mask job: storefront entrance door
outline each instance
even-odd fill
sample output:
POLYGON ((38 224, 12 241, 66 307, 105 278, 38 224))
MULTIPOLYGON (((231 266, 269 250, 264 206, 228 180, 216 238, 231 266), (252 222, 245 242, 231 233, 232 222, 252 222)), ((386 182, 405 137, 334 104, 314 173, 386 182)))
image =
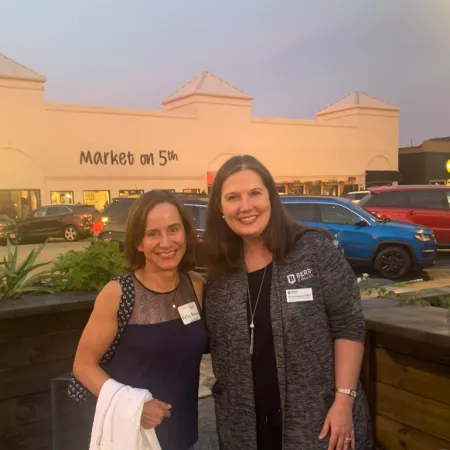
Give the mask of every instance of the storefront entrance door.
POLYGON ((41 206, 40 190, 34 189, 21 190, 19 189, 5 189, 0 191, 0 212, 4 213, 13 218, 25 218, 27 215, 41 206))

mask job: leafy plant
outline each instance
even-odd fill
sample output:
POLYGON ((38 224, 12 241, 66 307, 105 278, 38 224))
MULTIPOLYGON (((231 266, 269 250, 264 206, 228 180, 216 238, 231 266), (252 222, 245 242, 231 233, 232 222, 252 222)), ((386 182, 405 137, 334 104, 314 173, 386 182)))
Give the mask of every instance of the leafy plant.
POLYGON ((357 281, 360 286, 360 291, 365 292, 370 295, 375 292, 379 297, 383 297, 396 295, 394 291, 390 290, 383 286, 379 286, 381 285, 372 281, 367 273, 363 273, 362 276, 357 279, 357 281))
POLYGON ((23 262, 18 265, 18 247, 12 245, 8 239, 7 246, 7 255, 0 263, 0 301, 16 298, 23 295, 30 295, 40 293, 55 293, 54 287, 44 285, 43 282, 51 282, 53 277, 50 270, 45 270, 32 274, 30 273, 39 268, 51 263, 47 262, 35 264, 36 260, 46 244, 45 243, 30 252, 23 262))
POLYGON ((446 295, 447 296, 441 296, 439 299, 439 306, 442 308, 450 309, 450 296, 446 295))
POLYGON ((83 251, 70 251, 57 257, 52 272, 56 277, 55 281, 56 285, 60 291, 99 291, 110 281, 115 277, 125 273, 125 261, 120 251, 118 243, 96 240, 91 240, 91 245, 83 251))

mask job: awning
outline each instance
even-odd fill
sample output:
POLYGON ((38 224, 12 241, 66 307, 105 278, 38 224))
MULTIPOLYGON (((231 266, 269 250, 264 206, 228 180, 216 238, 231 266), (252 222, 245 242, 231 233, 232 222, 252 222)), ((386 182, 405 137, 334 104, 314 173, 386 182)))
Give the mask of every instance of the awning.
POLYGON ((391 170, 393 171, 383 170, 378 171, 366 170, 366 183, 383 182, 397 182, 402 180, 402 175, 399 171, 391 170))

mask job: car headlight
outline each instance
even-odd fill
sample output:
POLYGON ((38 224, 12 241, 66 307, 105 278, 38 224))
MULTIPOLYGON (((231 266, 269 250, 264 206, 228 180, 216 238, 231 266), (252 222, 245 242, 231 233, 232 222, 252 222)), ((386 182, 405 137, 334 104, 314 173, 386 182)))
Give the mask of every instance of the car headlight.
POLYGON ((423 242, 428 242, 433 241, 434 243, 435 239, 434 234, 430 234, 419 231, 416 235, 415 233, 415 238, 423 242))

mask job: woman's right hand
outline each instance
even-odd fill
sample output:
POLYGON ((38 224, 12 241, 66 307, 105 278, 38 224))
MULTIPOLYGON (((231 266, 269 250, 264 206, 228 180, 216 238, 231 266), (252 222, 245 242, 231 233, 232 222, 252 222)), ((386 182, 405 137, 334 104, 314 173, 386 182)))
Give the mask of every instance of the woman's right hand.
POLYGON ((164 419, 171 416, 170 410, 172 406, 168 404, 156 399, 152 399, 144 404, 143 410, 141 418, 141 423, 142 427, 146 429, 153 428, 161 424, 164 419))

